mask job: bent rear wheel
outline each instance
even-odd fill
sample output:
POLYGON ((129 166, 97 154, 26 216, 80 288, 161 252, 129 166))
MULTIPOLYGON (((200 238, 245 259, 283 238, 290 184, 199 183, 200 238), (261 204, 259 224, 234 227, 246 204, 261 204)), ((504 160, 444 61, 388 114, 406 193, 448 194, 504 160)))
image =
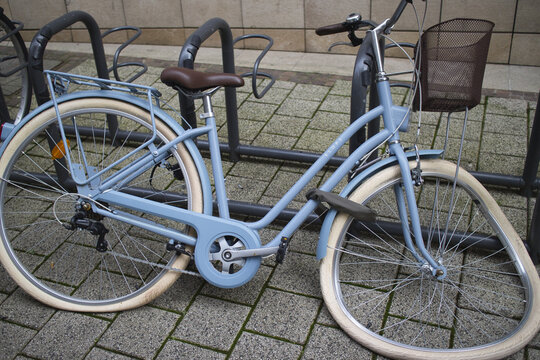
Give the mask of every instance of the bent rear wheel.
MULTIPOLYGON (((145 304, 163 292, 174 282, 189 263, 191 257, 167 250, 167 238, 110 218, 104 218, 83 207, 85 199, 78 195, 64 158, 65 148, 61 145, 51 149, 49 142, 53 139, 57 121, 54 107, 38 114, 18 131, 10 141, 0 159, 0 188, 1 230, 0 259, 10 275, 23 289, 37 299, 51 306, 72 311, 104 312, 124 310, 145 304), (67 226, 77 213, 87 221, 101 224, 105 241, 99 241, 99 232, 78 227, 71 229, 67 226), (67 179, 61 180, 61 173, 67 174, 67 179)), ((105 98, 85 98, 59 103, 59 111, 66 130, 71 160, 79 165, 87 161, 90 168, 100 170, 117 161, 141 144, 141 139, 152 134, 151 117, 147 111, 129 103, 105 98), (112 117, 118 122, 118 132, 110 130, 108 121, 112 117)), ((119 190, 143 197, 150 197, 198 212, 202 212, 202 190, 196 166, 188 150, 181 144, 172 150, 165 166, 156 166, 126 184, 119 190)), ((170 141, 178 135, 156 116, 157 146, 170 141)), ((108 204, 100 203, 95 205, 115 210, 119 210, 157 222, 165 221, 145 214, 143 210, 117 209, 108 204)), ((98 181, 114 173, 133 159, 127 158, 101 176, 98 181)), ((169 220, 167 225, 180 231, 190 231, 182 225, 169 220)))
POLYGON ((442 160, 425 160, 421 162, 424 184, 415 188, 425 245, 432 257, 447 269, 447 276, 437 280, 428 266, 421 264, 404 245, 394 191, 402 183, 399 166, 395 166, 382 170, 364 183, 351 194, 349 199, 367 205, 380 215, 376 223, 364 223, 344 214, 337 214, 331 229, 326 257, 321 264, 321 284, 324 298, 329 310, 337 322, 352 338, 374 351, 389 357, 404 359, 490 359, 508 356, 525 346, 538 331, 540 321, 538 309, 539 283, 538 275, 521 240, 487 190, 462 168, 455 183, 456 165, 442 160), (479 248, 478 244, 484 240, 498 238, 502 246, 489 250, 479 248))

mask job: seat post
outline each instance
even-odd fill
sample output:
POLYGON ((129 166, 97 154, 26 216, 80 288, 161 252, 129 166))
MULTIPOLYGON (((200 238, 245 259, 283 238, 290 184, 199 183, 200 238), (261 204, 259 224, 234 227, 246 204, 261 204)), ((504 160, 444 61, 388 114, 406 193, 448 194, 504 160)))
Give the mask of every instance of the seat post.
POLYGON ((211 101, 211 93, 204 93, 202 97, 203 101, 203 107, 204 113, 200 115, 202 119, 203 118, 214 117, 213 109, 211 101))

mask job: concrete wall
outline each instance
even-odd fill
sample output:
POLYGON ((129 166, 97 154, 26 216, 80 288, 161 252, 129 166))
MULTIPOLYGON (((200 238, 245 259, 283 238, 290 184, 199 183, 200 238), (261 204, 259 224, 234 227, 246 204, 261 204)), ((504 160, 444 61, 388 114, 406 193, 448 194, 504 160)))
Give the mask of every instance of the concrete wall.
MULTIPOLYGON (((138 43, 155 44, 182 45, 187 37, 199 26, 211 17, 222 17, 231 25, 234 36, 251 33, 262 33, 272 36, 275 42, 273 49, 278 50, 316 52, 325 52, 332 42, 347 40, 344 34, 321 37, 315 36, 314 29, 320 26, 340 22, 351 12, 361 13, 363 18, 378 21, 390 16, 399 0, 0 0, 0 4, 10 17, 25 22, 24 38, 29 41, 41 26, 69 11, 82 10, 92 14, 102 29, 125 25, 136 25, 144 30, 138 43)), ((540 66, 540 28, 538 0, 429 0, 426 27, 454 17, 470 17, 488 19, 495 23, 488 61, 494 63, 540 66)), ((398 41, 416 42, 416 22, 413 9, 409 6, 393 33, 393 38, 398 41)), ((54 41, 87 41, 86 30, 76 26, 72 29, 65 31, 55 36, 54 41)), ((119 34, 109 37, 108 42, 122 42, 127 34, 119 34)), ((255 41, 249 41, 239 47, 258 48, 262 43, 255 41)), ((355 53, 354 49, 339 46, 333 51, 340 53, 355 53)), ((419 14, 423 14, 425 3, 419 0, 414 1, 419 14)), ((207 44, 220 45, 216 36, 207 44)))

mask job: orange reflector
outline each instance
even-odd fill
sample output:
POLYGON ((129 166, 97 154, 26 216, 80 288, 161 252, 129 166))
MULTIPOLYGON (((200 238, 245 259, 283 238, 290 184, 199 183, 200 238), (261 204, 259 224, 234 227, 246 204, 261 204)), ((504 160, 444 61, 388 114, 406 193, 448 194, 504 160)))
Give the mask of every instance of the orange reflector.
MULTIPOLYGON (((63 140, 62 140, 56 144, 56 146, 52 149, 51 154, 54 160, 55 159, 60 159, 64 157, 66 153, 66 149, 65 151, 63 140)), ((70 145, 69 140, 67 140, 67 144, 69 148, 70 145)))

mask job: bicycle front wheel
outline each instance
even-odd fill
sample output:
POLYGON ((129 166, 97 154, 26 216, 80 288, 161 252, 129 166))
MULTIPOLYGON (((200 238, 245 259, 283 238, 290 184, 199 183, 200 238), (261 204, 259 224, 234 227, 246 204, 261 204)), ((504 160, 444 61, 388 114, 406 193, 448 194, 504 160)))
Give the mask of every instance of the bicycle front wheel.
MULTIPOLYGON (((72 311, 110 312, 123 310, 145 304, 166 290, 188 265, 191 257, 167 250, 167 238, 110 218, 103 218, 83 204, 91 199, 78 196, 65 160, 65 147, 56 134, 58 121, 53 107, 40 113, 22 127, 10 141, 0 159, 0 224, 1 228, 0 259, 10 275, 24 290, 37 299, 51 306, 72 311), (70 230, 68 224, 78 216, 84 221, 102 224, 105 241, 100 241, 95 229, 79 227, 70 230)), ((129 103, 97 97, 72 100, 59 104, 59 112, 65 127, 71 161, 88 169, 102 170, 142 144, 152 133, 151 117, 147 111, 129 103), (119 125, 114 131, 111 121, 119 125)), ((196 166, 188 150, 181 144, 171 150, 170 156, 165 163, 157 165, 118 189, 142 197, 147 197, 198 212, 202 212, 202 190, 196 166)), ((169 142, 177 136, 157 115, 155 121, 157 135, 156 146, 169 142)), ((115 208, 107 203, 90 203, 111 210, 120 210, 143 218, 147 221, 165 222, 144 213, 145 209, 137 211, 115 208)), ((94 186, 132 160, 128 158, 94 180, 90 186, 94 186)), ((168 220, 166 225, 179 231, 189 231, 185 226, 168 220)))
POLYGON ((375 223, 364 223, 344 214, 337 214, 331 229, 326 256, 321 265, 321 285, 327 307, 339 325, 354 339, 377 353, 393 358, 408 359, 492 359, 510 355, 525 346, 538 331, 540 313, 538 309, 539 283, 538 275, 521 240, 487 190, 462 168, 455 179, 456 166, 443 160, 423 160, 421 164, 424 183, 415 188, 425 246, 432 257, 447 269, 447 275, 441 279, 434 278, 429 265, 421 263, 405 245, 396 202, 396 193, 401 190, 402 181, 399 166, 394 166, 383 170, 366 181, 351 194, 349 199, 366 205, 376 211, 379 217, 375 223), (490 249, 479 247, 487 240, 492 240, 490 249))
MULTIPOLYGON (((27 50, 21 35, 17 32, 4 40, 0 45, 0 74, 8 75, 13 72, 10 76, 0 76, 0 85, 7 109, 7 114, 9 114, 9 119, 0 119, 4 121, 10 121, 17 123, 28 113, 31 103, 31 97, 32 93, 28 68, 24 65, 27 64, 28 56, 27 50)), ((15 29, 14 25, 3 12, 0 16, 0 38, 2 38, 15 29)))

